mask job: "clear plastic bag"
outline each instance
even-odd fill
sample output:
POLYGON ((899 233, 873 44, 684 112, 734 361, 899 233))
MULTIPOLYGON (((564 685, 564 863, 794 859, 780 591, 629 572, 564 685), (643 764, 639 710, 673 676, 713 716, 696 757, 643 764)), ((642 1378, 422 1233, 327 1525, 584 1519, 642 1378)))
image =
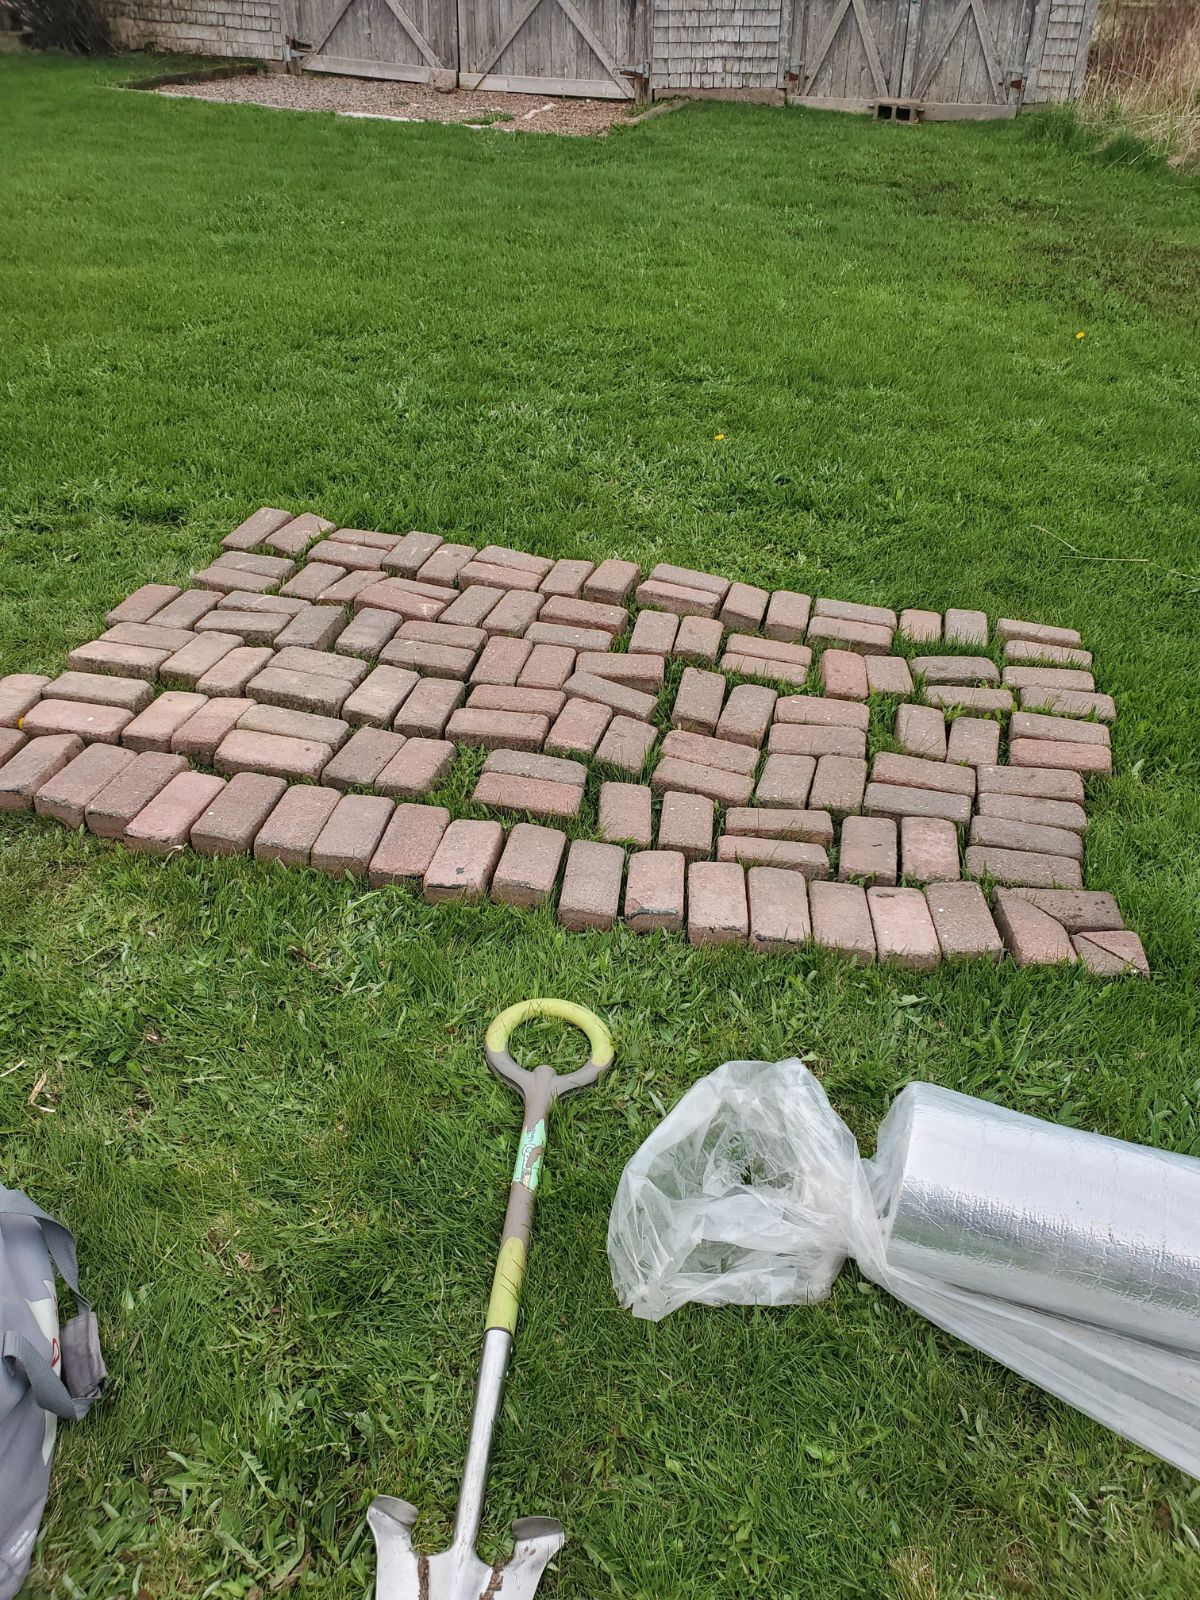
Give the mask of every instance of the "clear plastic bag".
POLYGON ((1200 1478, 1200 1161, 1054 1125, 928 1084, 912 1083, 898 1096, 880 1129, 875 1160, 862 1161, 854 1139, 812 1074, 795 1059, 777 1063, 729 1062, 692 1088, 639 1149, 622 1175, 610 1220, 608 1249, 617 1298, 637 1315, 657 1321, 685 1302, 789 1305, 825 1299, 846 1255, 868 1277, 940 1326, 1192 1475, 1200 1478))

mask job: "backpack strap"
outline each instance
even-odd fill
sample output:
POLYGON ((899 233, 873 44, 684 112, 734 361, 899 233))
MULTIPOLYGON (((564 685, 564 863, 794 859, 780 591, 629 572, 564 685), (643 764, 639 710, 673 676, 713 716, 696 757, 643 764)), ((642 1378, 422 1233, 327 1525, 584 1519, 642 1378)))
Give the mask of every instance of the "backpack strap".
POLYGON ((28 1339, 14 1333, 6 1334, 0 1347, 0 1357, 23 1372, 40 1405, 66 1419, 81 1418, 102 1392, 108 1374, 100 1351, 97 1320, 94 1311, 79 1289, 76 1245, 71 1231, 22 1193, 0 1186, 0 1215, 23 1216, 37 1222, 54 1265, 75 1296, 77 1314, 61 1327, 59 1337, 63 1375, 60 1379, 44 1355, 28 1339))

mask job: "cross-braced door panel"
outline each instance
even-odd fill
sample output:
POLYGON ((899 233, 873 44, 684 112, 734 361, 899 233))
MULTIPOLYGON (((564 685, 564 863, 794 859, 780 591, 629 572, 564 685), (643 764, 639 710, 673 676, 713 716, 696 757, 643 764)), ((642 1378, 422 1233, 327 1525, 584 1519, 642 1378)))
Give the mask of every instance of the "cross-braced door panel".
POLYGON ((303 60, 306 70, 434 83, 441 87, 452 87, 457 78, 458 32, 456 0, 313 0, 307 29, 314 48, 303 60))
POLYGON ((460 82, 462 86, 633 99, 635 89, 627 71, 638 59, 639 8, 633 0, 460 0, 460 82))
POLYGON ((1033 0, 954 0, 939 6, 927 1, 921 6, 914 47, 909 51, 912 64, 911 98, 924 102, 948 105, 1007 105, 1020 101, 1026 51, 1031 29, 1033 0))
POLYGON ((798 6, 795 14, 799 27, 792 53, 798 68, 798 94, 803 98, 850 106, 897 93, 902 64, 907 0, 808 0, 808 4, 798 6))

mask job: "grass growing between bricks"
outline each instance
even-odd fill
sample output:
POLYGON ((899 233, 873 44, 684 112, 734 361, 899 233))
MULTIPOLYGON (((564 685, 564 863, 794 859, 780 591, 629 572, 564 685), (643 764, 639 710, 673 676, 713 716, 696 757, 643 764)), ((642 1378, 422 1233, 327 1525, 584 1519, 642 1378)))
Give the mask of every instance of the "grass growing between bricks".
MULTIPOLYGON (((921 978, 807 954, 769 960, 658 936, 565 934, 546 911, 425 905, 412 894, 190 854, 166 866, 24 816, 0 820, 0 1171, 75 1226, 115 1376, 111 1400, 60 1440, 55 1491, 30 1595, 361 1596, 374 1566, 362 1514, 378 1489, 416 1500, 426 1549, 447 1542, 487 1288, 519 1113, 481 1060, 485 1023, 515 997, 559 992, 612 1019, 619 1063, 603 1086, 558 1113, 487 1517, 489 1551, 517 1513, 560 1514, 571 1538, 543 1590, 551 1600, 769 1596, 1182 1596, 1194 1584, 1200 1493, 1189 1481, 932 1328, 846 1270, 826 1305, 780 1311, 686 1309, 652 1329, 614 1307, 603 1249, 620 1167, 685 1086, 726 1058, 807 1055, 867 1149, 893 1092, 917 1076, 1075 1125, 1200 1154, 1196 983, 1200 860, 1196 377, 1200 192, 1166 173, 1109 167, 1040 136, 1040 124, 892 128, 829 116, 704 105, 598 142, 501 138, 457 129, 342 122, 116 93, 131 63, 0 60, 5 278, 0 509, 0 671, 51 671, 142 581, 180 582, 263 499, 363 526, 509 541, 551 555, 670 560, 758 583, 889 605, 961 606, 1079 626, 1118 705, 1112 780, 1090 787, 1087 882, 1113 891, 1150 953, 1150 983, 974 963, 921 978)), ((530 1029, 519 1050, 567 1056, 575 1041, 530 1029)))

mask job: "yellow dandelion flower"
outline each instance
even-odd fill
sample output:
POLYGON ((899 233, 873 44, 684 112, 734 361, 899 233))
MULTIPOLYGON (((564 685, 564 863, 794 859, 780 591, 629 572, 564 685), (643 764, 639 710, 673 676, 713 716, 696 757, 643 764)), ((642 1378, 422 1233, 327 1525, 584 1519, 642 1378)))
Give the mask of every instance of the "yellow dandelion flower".
POLYGON ((725 440, 726 435, 722 432, 717 432, 719 433, 714 434, 714 441, 721 441, 725 440))
POLYGON ((1077 340, 1083 340, 1086 336, 1086 330, 1079 330, 1075 336, 1077 340))

